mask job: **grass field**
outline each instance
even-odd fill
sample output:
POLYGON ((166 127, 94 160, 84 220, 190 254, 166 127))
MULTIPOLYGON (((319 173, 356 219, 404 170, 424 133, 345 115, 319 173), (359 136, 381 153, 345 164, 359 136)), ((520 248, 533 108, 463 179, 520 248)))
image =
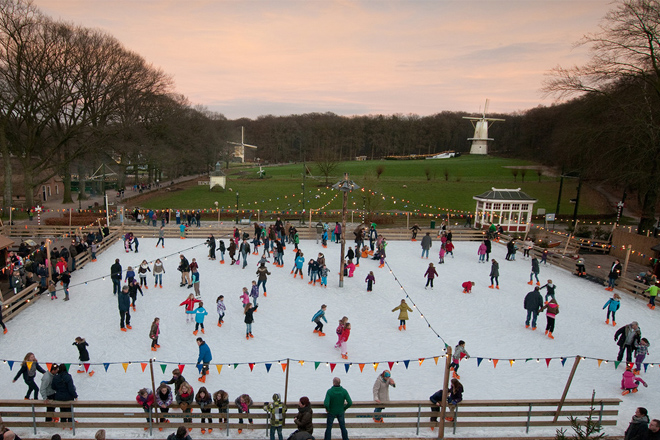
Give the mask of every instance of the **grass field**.
MULTIPOLYGON (((458 211, 475 211, 475 201, 471 198, 492 188, 519 188, 539 200, 534 208, 545 208, 547 212, 555 212, 559 183, 558 177, 537 174, 536 170, 528 169, 523 183, 519 171, 515 182, 511 167, 535 166, 539 164, 520 160, 481 156, 462 156, 457 158, 437 160, 393 161, 353 161, 340 163, 328 180, 330 185, 342 179, 343 172, 348 172, 352 180, 365 189, 349 194, 349 209, 362 209, 365 204, 370 211, 400 210, 405 211, 418 210, 425 213, 442 213, 458 211), (382 174, 377 178, 376 169, 380 166, 384 167, 382 174)), ((203 185, 152 198, 140 205, 147 208, 200 209, 214 209, 216 200, 220 208, 233 210, 236 206, 236 192, 239 193, 238 209, 302 211, 302 178, 303 164, 265 166, 266 178, 258 179, 258 168, 241 167, 229 169, 227 191, 210 191, 203 185)), ((341 198, 336 191, 326 188, 324 178, 314 163, 307 163, 311 175, 306 176, 305 209, 341 210, 341 198)), ((578 214, 609 214, 601 195, 584 184, 578 214)), ((569 201, 576 196, 576 181, 569 179, 564 182, 560 214, 563 218, 572 215, 574 206, 569 201)))

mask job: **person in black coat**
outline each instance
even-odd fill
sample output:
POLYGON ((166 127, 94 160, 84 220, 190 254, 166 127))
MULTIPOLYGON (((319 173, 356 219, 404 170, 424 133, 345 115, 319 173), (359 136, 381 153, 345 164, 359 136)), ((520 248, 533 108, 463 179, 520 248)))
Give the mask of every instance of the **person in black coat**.
POLYGON ((131 306, 133 309, 133 311, 136 311, 135 302, 137 299, 137 292, 139 291, 141 296, 143 296, 143 293, 141 288, 137 280, 138 279, 133 279, 131 283, 130 283, 128 287, 129 291, 129 295, 131 299, 131 306))
POLYGON ((491 243, 490 239, 486 238, 484 241, 484 243, 486 247, 486 261, 489 261, 489 256, 492 250, 491 243))
POLYGON ((524 303, 524 307, 527 311, 527 315, 525 323, 526 328, 529 328, 530 324, 530 318, 532 318, 531 322, 532 330, 536 330, 537 319, 539 311, 543 305, 543 298, 540 293, 540 289, 537 285, 534 290, 530 292, 525 296, 524 303))
POLYGON ((120 315, 120 325, 121 331, 126 331, 125 324, 128 329, 133 329, 130 325, 130 304, 129 287, 125 285, 118 296, 118 307, 120 315))
POLYGON ((614 339, 620 347, 617 357, 617 361, 621 361, 625 350, 626 353, 626 358, 628 363, 632 362, 632 354, 635 348, 641 340, 641 331, 637 321, 633 321, 633 322, 618 329, 614 336, 614 339))
POLYGON ((649 419, 647 409, 642 407, 638 407, 635 412, 629 425, 625 432, 624 440, 644 440, 644 435, 648 429, 649 419))
POLYGON ((618 258, 612 265, 608 277, 608 286, 605 290, 612 291, 615 286, 616 281, 622 272, 622 267, 618 258))
POLYGON ((25 399, 29 401, 31 392, 34 392, 34 400, 38 400, 39 389, 34 380, 36 376, 37 371, 43 374, 46 372, 38 363, 33 353, 29 351, 26 355, 19 370, 13 380, 14 384, 20 376, 23 376, 24 381, 28 386, 28 390, 25 399), (28 361, 30 364, 28 367, 28 361))
POLYGON ((209 259, 214 260, 216 259, 216 243, 213 234, 211 234, 207 240, 206 243, 209 248, 209 259))
POLYGON ((122 267, 119 259, 116 259, 114 264, 111 267, 111 277, 113 284, 113 294, 117 294, 121 292, 122 267))
MULTIPOLYGON (((52 387, 55 392, 54 400, 61 401, 73 401, 78 397, 72 377, 67 371, 66 364, 60 362, 58 370, 58 374, 53 378, 52 387)), ((64 415, 71 412, 69 407, 60 407, 60 412, 64 415)), ((60 422, 71 422, 71 418, 61 417, 60 422)))

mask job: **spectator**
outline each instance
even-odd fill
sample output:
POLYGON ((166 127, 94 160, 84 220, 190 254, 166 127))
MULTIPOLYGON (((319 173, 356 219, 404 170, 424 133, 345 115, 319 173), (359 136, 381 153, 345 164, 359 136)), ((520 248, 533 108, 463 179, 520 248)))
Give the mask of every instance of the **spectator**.
MULTIPOLYGON (((243 394, 238 397, 235 400, 238 410, 239 414, 245 413, 249 414, 249 409, 254 403, 250 396, 247 394, 243 394)), ((239 417, 239 424, 243 424, 243 419, 239 417)), ((250 418, 248 418, 249 423, 253 425, 253 420, 250 418)), ((238 434, 242 433, 242 429, 238 429, 238 434)))
POLYGON ((353 403, 347 391, 342 387, 340 378, 336 377, 333 380, 333 385, 327 392, 324 401, 324 406, 327 412, 327 419, 324 440, 331 440, 332 425, 336 417, 339 424, 342 436, 342 440, 349 440, 347 431, 345 425, 345 421, 344 416, 345 412, 353 403))
POLYGON ((188 435, 188 431, 185 426, 180 426, 175 433, 170 434, 167 438, 167 440, 192 440, 190 436, 188 435))
MULTIPOLYGON (((464 390, 462 384, 457 379, 453 378, 448 392, 447 403, 451 410, 462 401, 462 394, 464 390)), ((443 390, 439 390, 430 397, 430 401, 435 405, 430 409, 435 412, 440 412, 440 407, 442 406, 443 390)), ((454 421, 453 417, 449 416, 444 419, 448 421, 454 421)), ((437 422, 437 417, 431 417, 431 422, 437 422)))
POLYGON ((643 407, 638 407, 635 412, 629 425, 625 432, 624 440, 643 440, 646 432, 648 430, 649 420, 647 409, 643 407))
MULTIPOLYGON (((166 414, 169 413, 169 407, 173 401, 173 396, 171 388, 165 383, 161 382, 156 392, 155 399, 156 404, 162 414, 166 414)), ((159 421, 161 423, 169 423, 169 419, 163 418, 161 417, 159 421)), ((163 427, 158 427, 159 431, 163 431, 163 427)))
POLYGON ((286 406, 281 401, 280 394, 276 393, 272 395, 273 403, 264 403, 264 409, 267 413, 269 417, 270 433, 270 440, 275 440, 275 432, 277 432, 279 440, 283 440, 282 432, 283 418, 287 410, 286 406))
POLYGON ((309 434, 309 435, 313 434, 313 413, 310 402, 308 397, 304 396, 300 398, 298 406, 299 406, 298 413, 294 418, 294 422, 297 426, 297 430, 291 435, 293 436, 300 432, 305 432, 309 434))
MULTIPOLYGON (((154 401, 154 395, 151 389, 143 388, 138 391, 136 398, 136 402, 143 407, 145 413, 147 413, 147 417, 146 419, 148 423, 151 421, 151 409, 153 405, 154 401)), ((146 431, 148 428, 145 427, 144 430, 146 431)))
MULTIPOLYGON (((373 392, 374 401, 377 403, 385 402, 389 402, 389 386, 396 387, 395 381, 391 378, 391 374, 389 370, 385 370, 378 376, 375 382, 372 390, 373 392)), ((385 408, 383 407, 376 407, 374 411, 374 421, 378 423, 383 423, 383 419, 377 415, 385 408)))
POLYGON ((644 440, 659 440, 660 438, 660 420, 656 419, 653 419, 649 424, 648 429, 644 437, 643 436, 644 440))

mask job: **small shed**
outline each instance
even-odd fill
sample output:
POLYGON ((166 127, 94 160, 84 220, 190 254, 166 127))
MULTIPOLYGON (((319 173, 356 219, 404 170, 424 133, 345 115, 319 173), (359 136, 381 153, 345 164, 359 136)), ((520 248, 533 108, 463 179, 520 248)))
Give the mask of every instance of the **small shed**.
POLYGON ((210 173, 209 189, 211 189, 215 186, 221 186, 224 190, 226 187, 226 177, 225 173, 221 169, 221 165, 219 161, 215 164, 215 170, 210 173))
POLYGON ((534 205, 538 200, 521 191, 521 188, 513 189, 500 189, 492 188, 491 190, 479 195, 472 197, 476 200, 475 221, 475 227, 488 227, 492 224, 501 225, 505 232, 526 232, 531 222, 534 205))

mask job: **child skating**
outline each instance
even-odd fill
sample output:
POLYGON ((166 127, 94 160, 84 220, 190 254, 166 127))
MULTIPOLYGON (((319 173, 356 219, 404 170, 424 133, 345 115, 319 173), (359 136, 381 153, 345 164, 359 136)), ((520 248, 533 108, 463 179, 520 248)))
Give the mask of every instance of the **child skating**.
POLYGON ((469 281, 465 281, 467 282, 462 283, 463 293, 467 293, 468 294, 472 293, 472 287, 475 286, 475 282, 469 281))
POLYGON ((322 320, 327 323, 327 320, 325 316, 325 312, 327 307, 324 303, 319 310, 315 314, 312 318, 312 322, 316 323, 316 326, 313 332, 318 334, 321 337, 326 335, 323 332, 323 324, 322 320))
POLYGON ((320 271, 321 277, 321 285, 326 288, 327 288, 327 278, 329 273, 329 269, 327 268, 325 264, 321 267, 320 271))
POLYGON ((375 284, 375 277, 373 271, 370 271, 366 278, 365 277, 365 281, 367 284, 367 292, 371 292, 373 287, 373 284, 375 284))
POLYGON ((239 297, 240 300, 241 298, 243 308, 245 308, 246 305, 250 303, 250 299, 247 287, 244 287, 242 293, 239 297))
POLYGON ((650 345, 650 343, 647 338, 641 338, 641 340, 635 344, 635 361, 636 367, 633 372, 635 375, 639 375, 641 371, 641 367, 648 353, 648 349, 650 345))
POLYGON ((296 257, 295 256, 294 266, 295 264, 294 270, 292 270, 293 275, 294 273, 294 278, 296 278, 296 274, 300 274, 300 278, 303 279, 303 272, 302 270, 305 259, 304 258, 304 254, 300 251, 296 257))
MULTIPOLYGON (((84 368, 84 363, 89 363, 90 357, 87 349, 88 345, 84 338, 76 337, 74 342, 72 345, 76 346, 79 352, 79 359, 81 362, 77 371, 77 372, 82 374, 86 373, 85 366, 84 368)), ((90 377, 94 375, 94 370, 88 372, 90 377)))
POLYGON ((254 321, 253 313, 257 310, 258 306, 253 307, 249 302, 245 305, 244 312, 245 317, 244 321, 246 325, 246 339, 254 338, 252 331, 252 325, 254 321))
POLYGON ((193 320, 193 316, 195 313, 194 307, 196 303, 200 302, 200 300, 195 298, 193 293, 189 294, 188 298, 181 303, 180 306, 185 306, 186 319, 186 323, 192 322, 190 321, 193 320))
POLYGON ((464 358, 469 359, 470 357, 468 353, 465 349, 465 341, 460 340, 456 346, 452 355, 452 361, 450 365, 450 369, 452 372, 452 377, 460 381, 460 377, 457 373, 459 366, 459 362, 464 358))
POLYGON ((627 366, 622 376, 621 385, 621 389, 624 390, 621 395, 626 395, 632 393, 637 393, 638 389, 639 383, 643 383, 644 387, 648 387, 647 383, 642 379, 634 374, 631 367, 627 366))
POLYGON ((556 315, 559 313, 559 308, 557 303, 555 299, 551 298, 549 302, 544 305, 540 310, 541 312, 546 309, 546 315, 547 323, 545 333, 550 339, 554 339, 553 333, 554 331, 556 315))
POLYGON ((197 335, 198 329, 202 328, 201 329, 202 334, 205 334, 204 323, 204 317, 209 314, 203 306, 203 302, 199 301, 198 307, 195 311, 195 329, 193 333, 195 335, 197 335))
POLYGON ((20 376, 23 376, 24 381, 28 386, 28 390, 24 400, 30 400, 31 393, 34 392, 34 400, 38 400, 39 389, 35 382, 36 373, 37 371, 43 374, 46 372, 39 364, 35 356, 32 352, 28 352, 24 358, 23 362, 21 363, 21 367, 13 379, 14 384, 20 376))
POLYGON ((341 355, 343 359, 348 359, 347 346, 347 340, 349 339, 351 330, 351 324, 347 322, 344 327, 344 328, 340 337, 340 347, 341 355))
POLYGON ((152 323, 149 334, 149 336, 152 342, 151 343, 151 351, 158 351, 156 350, 161 347, 158 343, 158 340, 160 332, 159 327, 159 321, 160 321, 158 317, 156 317, 152 323))
POLYGON ((438 276, 438 274, 433 264, 434 263, 429 263, 427 270, 424 275, 427 279, 426 285, 425 286, 425 290, 430 286, 432 290, 433 288, 433 281, 436 276, 438 276))
POLYGON ((603 307, 603 309, 607 308, 607 315, 605 323, 609 325, 610 313, 612 317, 612 325, 616 327, 615 315, 620 307, 620 296, 616 293, 614 293, 612 298, 609 299, 603 307))
POLYGON ((224 318, 226 310, 226 307, 224 303, 224 297, 225 296, 222 295, 218 296, 216 302, 218 317, 218 327, 222 327, 222 325, 224 322, 224 318))
POLYGON ((399 324, 398 331, 406 330, 406 322, 409 318, 407 313, 413 311, 408 305, 404 299, 402 299, 400 305, 391 310, 394 312, 399 310, 398 321, 399 319, 399 324))
POLYGON ((345 315, 339 322, 338 326, 336 329, 336 333, 338 336, 338 340, 336 344, 335 343, 335 348, 339 349, 340 348, 341 340, 341 335, 345 327, 345 325, 348 321, 348 319, 345 315))
POLYGON ((541 289, 545 288, 546 290, 545 300, 545 304, 547 304, 549 300, 548 298, 550 298, 555 299, 555 295, 556 285, 554 285, 551 279, 548 279, 546 284, 545 285, 541 287, 541 289))
POLYGON ((257 307, 257 303, 259 295, 259 289, 256 281, 254 280, 253 279, 251 287, 250 296, 251 297, 253 301, 254 307, 257 307))

